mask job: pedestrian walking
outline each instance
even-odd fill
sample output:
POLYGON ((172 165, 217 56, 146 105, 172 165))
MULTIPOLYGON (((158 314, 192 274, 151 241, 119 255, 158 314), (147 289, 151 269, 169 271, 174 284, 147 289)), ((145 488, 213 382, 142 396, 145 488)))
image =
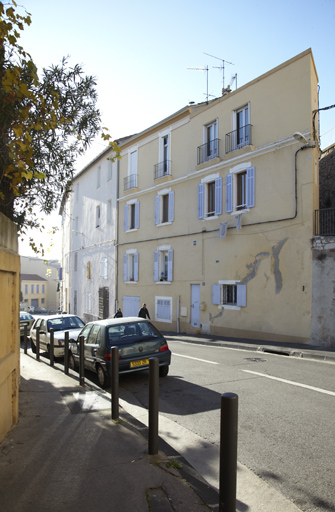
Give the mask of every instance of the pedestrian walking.
POLYGON ((147 316, 150 319, 149 311, 148 310, 145 303, 143 303, 143 305, 140 309, 138 313, 138 317, 144 318, 144 320, 147 316))
POLYGON ((114 318, 124 317, 123 316, 123 312, 122 314, 121 308, 118 308, 117 312, 115 313, 114 318))

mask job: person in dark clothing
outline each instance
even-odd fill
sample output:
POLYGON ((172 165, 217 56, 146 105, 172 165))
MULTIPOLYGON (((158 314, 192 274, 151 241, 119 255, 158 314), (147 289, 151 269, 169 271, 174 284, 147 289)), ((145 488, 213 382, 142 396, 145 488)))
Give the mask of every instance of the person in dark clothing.
POLYGON ((138 313, 138 317, 144 318, 144 320, 147 316, 150 320, 150 316, 147 307, 146 309, 146 304, 144 303, 142 307, 140 309, 138 313))
POLYGON ((118 308, 117 312, 115 313, 114 318, 124 317, 123 316, 121 309, 122 308, 118 308))

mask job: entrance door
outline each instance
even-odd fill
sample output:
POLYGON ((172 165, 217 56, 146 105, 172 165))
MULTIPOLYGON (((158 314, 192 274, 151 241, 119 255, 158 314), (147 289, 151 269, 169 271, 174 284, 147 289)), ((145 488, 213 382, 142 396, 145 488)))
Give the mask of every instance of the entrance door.
POLYGON ((196 327, 200 327, 200 311, 199 307, 200 303, 200 286, 201 285, 197 284, 195 285, 191 285, 191 326, 196 327))
POLYGON ((126 317, 133 316, 137 318, 140 307, 140 298, 136 296, 123 296, 123 316, 126 317))

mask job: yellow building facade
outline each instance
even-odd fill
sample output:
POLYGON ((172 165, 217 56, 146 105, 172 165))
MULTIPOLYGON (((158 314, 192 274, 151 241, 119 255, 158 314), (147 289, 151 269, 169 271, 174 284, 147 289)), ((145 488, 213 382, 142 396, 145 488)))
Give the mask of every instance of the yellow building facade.
POLYGON ((206 103, 188 106, 152 127, 122 143, 119 180, 117 260, 118 264, 117 300, 125 315, 135 314, 144 301, 157 327, 164 331, 199 333, 267 340, 307 342, 310 338, 311 314, 313 212, 319 205, 318 166, 319 152, 314 140, 318 119, 313 113, 318 107, 318 79, 311 49, 299 55, 234 91, 206 103))

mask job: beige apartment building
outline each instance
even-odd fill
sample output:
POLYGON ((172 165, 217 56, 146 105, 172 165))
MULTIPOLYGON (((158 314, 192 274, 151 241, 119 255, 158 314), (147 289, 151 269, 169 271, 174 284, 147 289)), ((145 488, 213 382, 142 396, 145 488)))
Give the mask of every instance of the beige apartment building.
POLYGON ((136 314, 144 301, 147 305, 151 318, 160 330, 285 341, 307 342, 310 338, 312 297, 312 263, 313 213, 319 206, 318 168, 319 150, 315 138, 318 132, 318 116, 312 113, 318 109, 318 79, 311 50, 307 50, 234 91, 224 91, 221 97, 201 104, 189 105, 164 120, 122 143, 122 159, 119 166, 119 179, 116 299, 125 316, 136 314))

